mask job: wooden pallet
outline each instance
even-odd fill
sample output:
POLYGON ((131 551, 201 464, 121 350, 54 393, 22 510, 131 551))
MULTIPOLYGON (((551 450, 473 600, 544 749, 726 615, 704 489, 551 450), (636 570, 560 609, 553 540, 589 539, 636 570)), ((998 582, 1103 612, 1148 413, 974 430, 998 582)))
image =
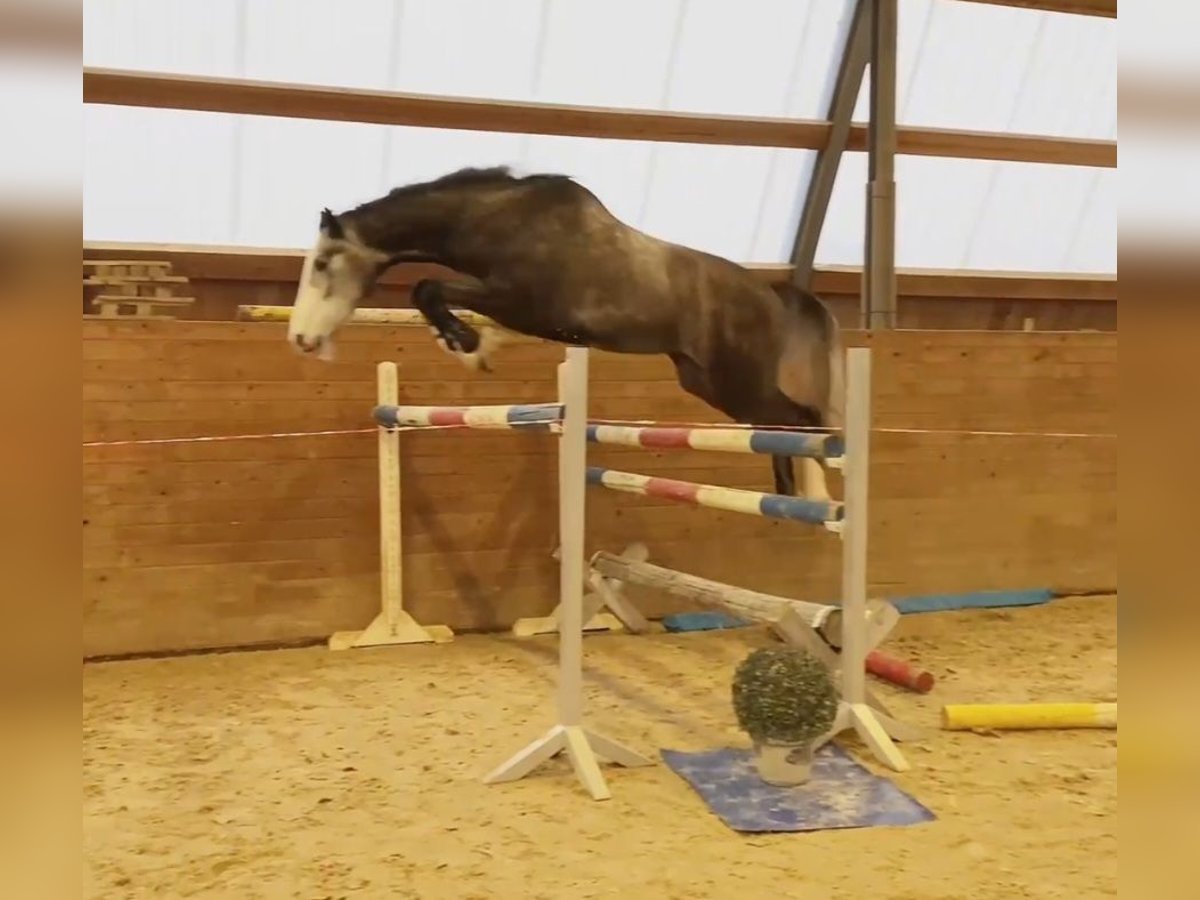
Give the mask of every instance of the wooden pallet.
POLYGON ((143 297, 158 298, 174 296, 174 287, 188 283, 188 278, 180 276, 129 277, 93 276, 84 279, 84 285, 105 288, 105 293, 133 297, 143 297))
POLYGON ((111 259, 93 260, 83 259, 83 268, 85 272, 92 271, 113 277, 122 278, 151 277, 169 275, 172 264, 168 261, 144 260, 121 260, 111 259))
POLYGON ((151 260, 83 260, 83 284, 85 288, 99 289, 100 293, 87 301, 87 308, 97 311, 100 318, 111 318, 121 316, 146 317, 173 317, 182 309, 194 303, 195 297, 176 295, 176 289, 188 283, 187 277, 170 274, 171 263, 151 260))
POLYGON ((142 297, 122 295, 103 294, 91 299, 89 305, 92 309, 97 310, 100 317, 109 318, 120 316, 162 317, 166 314, 173 315, 181 309, 191 305, 195 301, 195 297, 142 297))

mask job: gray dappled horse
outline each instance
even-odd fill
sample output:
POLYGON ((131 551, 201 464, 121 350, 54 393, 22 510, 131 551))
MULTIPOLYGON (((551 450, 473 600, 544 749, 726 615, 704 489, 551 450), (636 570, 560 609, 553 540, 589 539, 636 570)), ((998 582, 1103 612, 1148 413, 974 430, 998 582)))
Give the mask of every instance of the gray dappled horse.
MULTIPOLYGON (((422 280, 413 288, 413 301, 444 347, 473 368, 486 370, 493 341, 453 315, 452 306, 475 311, 514 332, 552 341, 622 353, 667 355, 674 364, 681 387, 738 423, 802 427, 842 427, 842 357, 838 326, 824 304, 812 295, 787 284, 774 289, 746 269, 726 259, 652 237, 617 220, 594 194, 568 177, 549 173, 518 177, 501 168, 459 170, 435 180, 403 186, 339 215, 323 209, 316 242, 305 258, 287 338, 301 351, 332 359, 332 338, 388 267, 408 261, 437 263, 455 272, 456 278, 422 280)), ((795 480, 790 456, 772 459, 776 493, 795 494, 795 480)), ((820 467, 810 463, 805 470, 808 493, 826 497, 820 467)))

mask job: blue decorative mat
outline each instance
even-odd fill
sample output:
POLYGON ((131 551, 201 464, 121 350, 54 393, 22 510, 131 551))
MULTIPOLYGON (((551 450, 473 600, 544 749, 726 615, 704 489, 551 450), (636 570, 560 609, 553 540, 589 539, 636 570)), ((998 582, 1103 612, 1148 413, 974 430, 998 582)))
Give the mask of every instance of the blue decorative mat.
POLYGON ((875 826, 904 826, 935 820, 931 811, 888 781, 870 773, 834 744, 827 744, 815 755, 810 782, 791 788, 770 786, 761 780, 754 765, 753 751, 728 748, 693 753, 669 750, 659 751, 667 765, 691 785, 711 809, 726 825, 738 832, 797 832, 875 826))
POLYGON ((671 614, 663 617, 662 622, 665 630, 671 632, 684 632, 743 627, 748 626, 749 622, 723 613, 703 611, 671 614))
POLYGON ((1039 589, 1005 591, 1005 590, 982 591, 965 594, 927 595, 893 598, 889 602, 902 614, 908 614, 978 608, 1022 607, 1044 604, 1054 599, 1054 592, 1045 588, 1039 589))

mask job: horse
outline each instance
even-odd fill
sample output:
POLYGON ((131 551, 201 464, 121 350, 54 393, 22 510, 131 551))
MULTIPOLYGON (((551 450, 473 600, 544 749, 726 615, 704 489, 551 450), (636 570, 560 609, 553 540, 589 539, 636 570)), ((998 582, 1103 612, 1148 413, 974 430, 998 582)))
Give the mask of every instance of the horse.
MULTIPOLYGON (((407 262, 435 263, 451 271, 452 277, 422 279, 412 289, 412 300, 440 344, 471 369, 488 371, 500 332, 480 331, 456 317, 451 306, 478 312, 508 331, 563 344, 631 354, 665 355, 672 361, 680 387, 739 424, 836 429, 842 425, 844 372, 839 328, 830 310, 813 294, 787 283, 775 289, 731 260, 649 235, 617 219, 591 191, 566 174, 538 173, 520 176, 503 167, 461 169, 429 181, 408 184, 338 214, 322 208, 316 241, 305 256, 286 336, 296 351, 331 360, 334 336, 388 268, 407 262)), ((791 456, 772 456, 775 494, 796 494, 791 456)), ((805 494, 827 499, 822 468, 813 460, 805 460, 805 494)))

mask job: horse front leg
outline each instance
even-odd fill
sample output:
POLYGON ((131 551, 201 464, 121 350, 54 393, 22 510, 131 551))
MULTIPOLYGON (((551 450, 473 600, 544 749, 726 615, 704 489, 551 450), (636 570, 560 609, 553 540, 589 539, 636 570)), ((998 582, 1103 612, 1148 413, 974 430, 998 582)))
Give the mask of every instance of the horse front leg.
POLYGON ((424 279, 415 285, 412 294, 414 305, 426 320, 442 349, 458 357, 469 370, 490 372, 489 356, 500 342, 499 332, 494 328, 485 327, 482 333, 473 326, 460 320, 449 307, 453 304, 471 309, 485 305, 488 296, 486 287, 481 284, 463 281, 443 281, 424 279))
POLYGON ((796 490, 793 457, 785 455, 772 455, 772 469, 774 480, 774 493, 789 496, 796 496, 796 490))

